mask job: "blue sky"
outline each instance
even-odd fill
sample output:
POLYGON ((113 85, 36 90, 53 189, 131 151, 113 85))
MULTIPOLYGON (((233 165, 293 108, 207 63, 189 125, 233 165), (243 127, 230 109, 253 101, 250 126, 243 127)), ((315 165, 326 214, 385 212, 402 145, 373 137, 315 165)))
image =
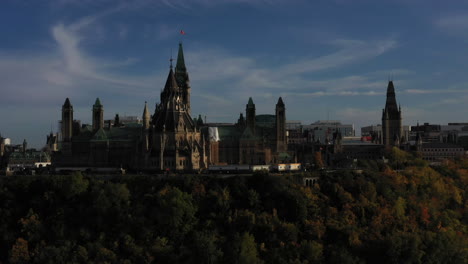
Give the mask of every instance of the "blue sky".
POLYGON ((183 42, 187 67, 191 78, 193 115, 206 115, 209 122, 234 122, 251 96, 256 104, 257 113, 274 113, 274 107, 279 96, 283 97, 287 110, 287 118, 308 123, 321 119, 336 119, 360 126, 380 123, 388 78, 393 75, 398 101, 402 105, 404 124, 427 123, 467 122, 468 98, 468 3, 464 1, 398 0, 342 0, 330 1, 274 0, 139 0, 132 1, 108 0, 3 0, 0 6, 0 134, 19 144, 25 138, 35 147, 42 147, 52 126, 55 132, 64 100, 69 97, 74 107, 75 117, 85 123, 91 121, 91 107, 96 97, 100 98, 105 110, 105 118, 112 118, 117 112, 121 115, 141 115, 146 100, 153 112, 168 73, 171 51, 175 57, 179 41, 183 42), (178 33, 181 29, 187 33, 184 37, 178 33))

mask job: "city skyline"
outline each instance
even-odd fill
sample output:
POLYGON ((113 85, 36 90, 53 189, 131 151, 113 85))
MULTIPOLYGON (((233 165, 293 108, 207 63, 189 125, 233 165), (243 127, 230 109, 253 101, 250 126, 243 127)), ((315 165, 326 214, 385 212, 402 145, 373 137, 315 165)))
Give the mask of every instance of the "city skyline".
POLYGON ((355 124, 357 130, 363 125, 380 124, 388 78, 394 80, 397 99, 403 110, 403 124, 413 125, 417 122, 444 123, 465 121, 468 82, 462 71, 468 52, 463 49, 468 39, 468 10, 463 3, 449 6, 425 1, 376 1, 343 1, 308 3, 304 1, 243 1, 136 1, 131 4, 120 1, 62 1, 39 3, 23 1, 7 1, 2 4, 0 33, 7 37, 0 44, 0 133, 18 145, 25 137, 33 147, 42 147, 52 124, 55 133, 62 103, 68 97, 73 102, 76 119, 91 123, 91 107, 97 96, 103 102, 105 119, 112 119, 115 114, 141 116, 146 100, 152 113, 169 70, 169 58, 176 55, 178 41, 184 42, 187 67, 191 77, 193 116, 207 116, 208 122, 235 122, 250 97, 255 101, 258 113, 268 113, 280 95, 285 100, 288 120, 300 120, 307 124, 316 120, 333 119, 355 124))

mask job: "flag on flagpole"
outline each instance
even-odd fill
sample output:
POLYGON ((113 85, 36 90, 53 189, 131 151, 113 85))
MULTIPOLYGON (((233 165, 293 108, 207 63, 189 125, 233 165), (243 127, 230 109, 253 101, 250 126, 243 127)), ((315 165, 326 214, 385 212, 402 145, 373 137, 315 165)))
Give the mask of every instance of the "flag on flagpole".
POLYGON ((187 34, 184 32, 186 31, 181 30, 180 29, 180 34, 183 35, 187 34))

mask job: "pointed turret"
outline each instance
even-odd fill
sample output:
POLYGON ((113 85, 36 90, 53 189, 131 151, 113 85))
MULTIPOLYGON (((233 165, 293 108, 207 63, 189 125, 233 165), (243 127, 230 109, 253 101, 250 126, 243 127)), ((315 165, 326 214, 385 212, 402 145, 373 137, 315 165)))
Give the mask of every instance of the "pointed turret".
POLYGON ((179 47, 178 51, 176 67, 176 72, 184 72, 188 71, 186 69, 184 57, 182 43, 179 43, 179 47))
POLYGON ((23 144, 23 153, 25 153, 27 149, 27 143, 26 139, 24 139, 23 144))
POLYGON ((72 130, 73 122, 73 107, 70 102, 69 98, 66 98, 65 102, 62 107, 62 121, 61 126, 62 140, 63 142, 67 142, 71 141, 73 128, 72 130))
POLYGON ((199 128, 204 125, 203 120, 201 116, 202 115, 199 115, 197 120, 196 123, 197 127, 199 127, 199 128))
POLYGON ((276 105, 276 137, 277 145, 276 143, 277 151, 279 152, 283 152, 287 150, 286 128, 286 124, 285 105, 281 97, 280 97, 276 105))
POLYGON ((252 98, 250 96, 248 102, 247 107, 255 107, 255 103, 254 105, 252 98))
POLYGON ((403 138, 402 123, 402 116, 401 107, 398 106, 396 99, 395 90, 394 86, 393 81, 389 81, 387 88, 387 91, 385 107, 383 110, 382 119, 382 130, 383 144, 387 146, 391 145, 395 146, 399 145, 399 140, 403 138), (397 142, 397 137, 398 139, 398 145, 397 142))
POLYGON ((284 101, 283 103, 282 97, 279 97, 277 104, 277 106, 284 106, 284 101))
POLYGON ((152 125, 159 131, 176 131, 183 130, 185 125, 190 132, 195 129, 196 122, 190 116, 189 110, 187 106, 184 102, 184 93, 178 85, 174 71, 171 66, 165 86, 161 95, 160 104, 156 108, 155 113, 153 116, 152 125))
POLYGON ((243 113, 240 113, 239 120, 238 118, 237 124, 240 128, 244 128, 245 126, 245 119, 243 113))
POLYGON ((246 106, 246 123, 247 127, 251 130, 254 135, 255 133, 255 118, 256 112, 255 105, 251 97, 249 97, 248 103, 246 106))
POLYGON ((71 106, 71 104, 69 98, 66 98, 65 102, 63 106, 65 108, 70 108, 71 106))
POLYGON ((92 115, 93 123, 93 131, 97 131, 102 128, 104 127, 103 109, 103 105, 101 103, 99 98, 96 98, 96 100, 93 106, 93 117, 92 115))
POLYGON ((185 63, 183 50, 182 43, 179 43, 179 47, 176 66, 175 69, 175 77, 182 96, 182 102, 187 110, 188 113, 191 114, 191 106, 190 99, 191 89, 190 84, 189 77, 185 63))
POLYGON ((396 99, 395 90, 394 86, 392 81, 389 81, 387 89, 387 95, 385 109, 388 113, 390 117, 397 117, 399 110, 398 112, 398 107, 396 99))
POLYGON ((94 103, 93 107, 102 107, 102 105, 99 98, 96 98, 95 105, 94 103))
POLYGON ((163 93, 166 94, 170 93, 171 92, 177 93, 179 89, 176 81, 172 67, 171 67, 170 71, 168 75, 167 79, 163 93))
POLYGON ((142 118, 143 120, 143 127, 144 129, 148 129, 150 124, 150 114, 147 106, 147 102, 145 100, 145 104, 142 118))

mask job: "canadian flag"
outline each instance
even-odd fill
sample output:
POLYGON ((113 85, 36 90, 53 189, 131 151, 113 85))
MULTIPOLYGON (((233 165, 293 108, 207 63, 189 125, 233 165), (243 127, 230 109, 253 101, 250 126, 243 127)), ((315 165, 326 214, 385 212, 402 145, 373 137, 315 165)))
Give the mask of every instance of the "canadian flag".
POLYGON ((184 32, 186 31, 181 30, 180 29, 180 34, 183 35, 187 34, 184 32))

